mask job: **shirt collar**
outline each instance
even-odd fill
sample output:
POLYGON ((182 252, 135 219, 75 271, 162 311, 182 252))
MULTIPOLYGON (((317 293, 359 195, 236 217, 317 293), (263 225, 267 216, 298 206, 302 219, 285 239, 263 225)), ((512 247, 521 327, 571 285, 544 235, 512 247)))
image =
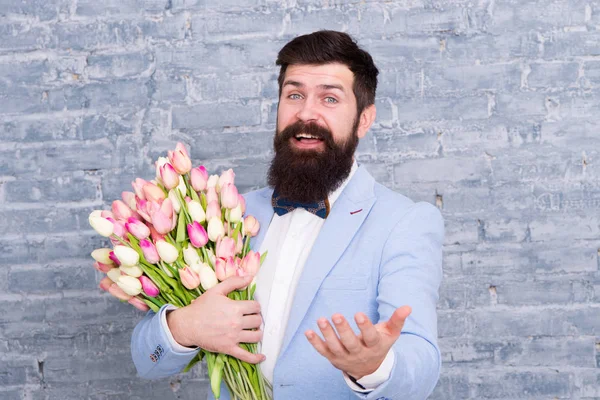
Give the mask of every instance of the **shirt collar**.
POLYGON ((351 170, 348 176, 338 188, 333 192, 329 194, 328 198, 330 206, 331 208, 335 202, 339 197, 344 189, 347 185, 355 173, 358 168, 358 164, 357 164, 356 160, 354 160, 352 165, 351 170))

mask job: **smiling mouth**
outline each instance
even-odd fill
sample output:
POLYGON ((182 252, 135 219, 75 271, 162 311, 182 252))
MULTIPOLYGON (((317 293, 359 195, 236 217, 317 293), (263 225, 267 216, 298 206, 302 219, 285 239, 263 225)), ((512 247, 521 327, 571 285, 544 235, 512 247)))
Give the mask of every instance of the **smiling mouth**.
POLYGON ((315 144, 323 142, 323 139, 313 135, 301 133, 295 136, 294 137, 295 141, 300 143, 309 144, 315 144))

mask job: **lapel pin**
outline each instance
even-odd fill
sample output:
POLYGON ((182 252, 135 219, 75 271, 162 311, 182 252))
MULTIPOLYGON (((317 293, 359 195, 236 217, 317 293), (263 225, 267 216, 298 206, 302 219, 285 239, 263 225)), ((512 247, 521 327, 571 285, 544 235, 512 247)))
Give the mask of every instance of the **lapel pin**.
POLYGON ((362 211, 364 209, 360 209, 355 211, 350 212, 351 215, 353 215, 362 211))

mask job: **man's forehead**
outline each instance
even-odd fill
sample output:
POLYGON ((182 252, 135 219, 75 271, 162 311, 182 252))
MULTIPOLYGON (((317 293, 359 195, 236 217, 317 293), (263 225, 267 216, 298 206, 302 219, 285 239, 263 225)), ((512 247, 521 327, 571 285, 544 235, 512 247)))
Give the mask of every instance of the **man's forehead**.
POLYGON ((331 63, 320 65, 289 65, 285 74, 284 85, 288 82, 300 83, 305 86, 334 85, 338 85, 350 88, 353 82, 354 76, 352 72, 346 65, 339 63, 331 63))

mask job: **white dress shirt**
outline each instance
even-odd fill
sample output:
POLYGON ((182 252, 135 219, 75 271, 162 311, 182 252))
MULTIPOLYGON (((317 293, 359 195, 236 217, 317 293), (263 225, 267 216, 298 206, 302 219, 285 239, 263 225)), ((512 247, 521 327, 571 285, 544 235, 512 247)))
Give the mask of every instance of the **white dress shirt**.
MULTIPOLYGON (((263 339, 259 346, 259 352, 266 356, 266 360, 260 364, 262 372, 267 380, 272 383, 274 369, 283 341, 296 287, 307 259, 325 220, 301 208, 299 208, 282 216, 274 214, 260 248, 260 253, 269 252, 257 275, 256 282, 255 300, 260 303, 263 320, 263 339)), ((363 377, 357 381, 364 389, 353 383, 345 373, 344 378, 352 390, 365 393, 373 390, 388 379, 394 364, 394 354, 391 349, 381 366, 372 374, 363 377)), ((349 176, 337 190, 330 194, 328 199, 331 208, 357 169, 357 165, 355 161, 349 176)), ((176 343, 169 331, 166 322, 164 312, 160 319, 174 347, 179 351, 194 351, 176 343)))

